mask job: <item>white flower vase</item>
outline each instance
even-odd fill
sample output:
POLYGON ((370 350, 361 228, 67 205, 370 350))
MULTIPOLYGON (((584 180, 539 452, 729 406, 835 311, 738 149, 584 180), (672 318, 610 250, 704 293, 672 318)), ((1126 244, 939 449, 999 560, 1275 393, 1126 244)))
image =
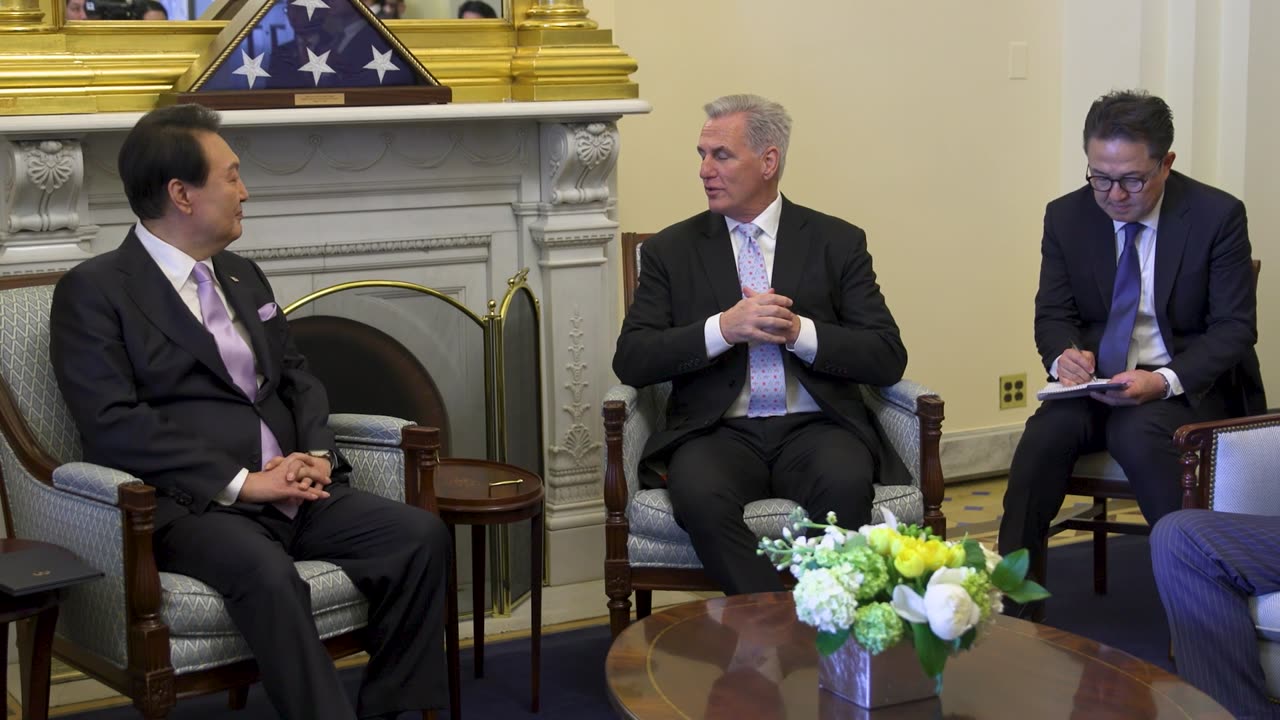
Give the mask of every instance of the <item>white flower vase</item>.
POLYGON ((912 643, 903 641, 874 656, 850 637, 835 653, 819 657, 819 684, 821 688, 863 708, 870 710, 935 697, 937 686, 934 679, 924 674, 912 643))

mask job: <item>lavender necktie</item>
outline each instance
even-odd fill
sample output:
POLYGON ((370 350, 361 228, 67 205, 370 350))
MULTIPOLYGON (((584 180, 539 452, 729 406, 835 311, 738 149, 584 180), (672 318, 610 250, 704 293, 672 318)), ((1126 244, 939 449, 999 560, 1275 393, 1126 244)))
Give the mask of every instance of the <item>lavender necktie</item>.
MULTIPOLYGON (((196 263, 192 273, 197 283, 198 298, 204 326, 214 338, 221 358, 237 387, 252 401, 256 400, 258 390, 255 369, 255 360, 251 349, 233 326, 225 305, 217 293, 211 272, 203 263, 196 263)), ((263 466, 269 459, 283 455, 274 435, 264 421, 260 419, 261 454, 263 466)), ((273 504, 282 512, 292 519, 297 513, 298 505, 295 501, 284 500, 273 504)))
POLYGON ((1100 377, 1110 378, 1128 369, 1128 351, 1131 341, 1140 298, 1141 274, 1136 241, 1139 232, 1144 226, 1137 222, 1130 222, 1123 226, 1125 239, 1118 263, 1109 315, 1100 344, 1097 359, 1097 369, 1100 377))
MULTIPOLYGON (((786 387, 780 346, 772 343, 762 343, 749 346, 749 361, 751 392, 746 416, 753 418, 786 415, 786 387)), ((743 241, 738 256, 738 273, 740 285, 758 293, 766 291, 770 286, 763 256, 755 238, 762 232, 760 228, 750 223, 739 224, 736 229, 743 241)))

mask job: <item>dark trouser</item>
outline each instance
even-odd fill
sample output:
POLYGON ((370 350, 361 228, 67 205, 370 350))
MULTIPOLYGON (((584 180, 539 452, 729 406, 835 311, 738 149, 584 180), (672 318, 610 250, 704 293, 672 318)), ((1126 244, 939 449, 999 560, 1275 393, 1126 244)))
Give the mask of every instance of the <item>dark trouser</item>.
POLYGON ((768 498, 790 499, 804 507, 815 521, 824 522, 828 510, 836 512, 840 526, 853 529, 870 521, 873 498, 874 460, 869 450, 854 434, 817 412, 769 418, 724 420, 711 432, 688 439, 673 452, 669 461, 668 488, 676 521, 689 533, 693 546, 709 577, 728 595, 782 590, 780 578, 768 559, 756 554, 758 539, 742 519, 745 504, 768 498))
POLYGON ((1079 455, 1107 449, 1123 469, 1144 516, 1150 525, 1181 507, 1180 463, 1172 442, 1174 431, 1183 424, 1223 417, 1222 403, 1214 396, 1208 396, 1194 409, 1181 397, 1116 408, 1090 398, 1046 401, 1028 421, 1012 461, 999 534, 999 552, 1006 555, 1022 547, 1029 549, 1033 574, 1041 582, 1047 535, 1052 521, 1064 502, 1067 482, 1079 455))
POLYGON ((1167 614, 1179 675, 1227 707, 1236 718, 1280 718, 1280 706, 1270 700, 1262 668, 1255 624, 1250 615, 1249 598, 1280 591, 1280 571, 1275 562, 1280 553, 1280 517, 1245 515, 1190 509, 1167 516, 1152 530, 1151 547, 1154 576, 1167 614))
POLYGON ((215 505, 203 514, 183 517, 156 532, 155 553, 159 569, 198 578, 222 594, 230 617, 248 642, 260 669, 263 686, 281 718, 302 720, 345 719, 412 710, 443 707, 447 693, 443 640, 447 564, 452 556, 449 534, 436 515, 334 483, 328 499, 306 504, 292 522, 272 507, 258 515, 215 505), (366 646, 370 654, 355 712, 315 628, 309 589, 294 570, 294 560, 325 560, 341 567, 370 604, 366 646))

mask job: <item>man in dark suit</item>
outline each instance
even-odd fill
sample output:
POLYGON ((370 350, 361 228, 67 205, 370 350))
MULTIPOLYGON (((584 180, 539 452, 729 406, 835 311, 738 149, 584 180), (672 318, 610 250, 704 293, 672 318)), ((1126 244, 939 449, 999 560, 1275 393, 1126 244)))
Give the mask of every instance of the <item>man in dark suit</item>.
POLYGON ((782 106, 754 95, 733 95, 709 103, 697 149, 709 210, 672 226, 643 243, 639 284, 618 341, 612 368, 623 382, 636 386, 672 381, 666 429, 654 434, 643 452, 643 483, 652 488, 667 484, 676 520, 686 530, 707 573, 728 594, 782 589, 780 578, 768 561, 756 554, 756 537, 743 520, 743 508, 749 502, 775 496, 794 500, 819 520, 834 510, 841 525, 853 528, 870 521, 874 482, 903 483, 910 481, 903 463, 879 436, 861 398, 859 384, 890 385, 901 379, 908 356, 879 288, 861 228, 790 202, 778 192, 792 121, 782 106))
MULTIPOLYGON (((1127 384, 1126 388, 1088 397, 1044 402, 1027 424, 1011 464, 999 542, 1002 555, 1024 546, 1031 550, 1033 575, 1042 581, 1046 534, 1065 497, 1065 485, 1078 455, 1106 448, 1123 468, 1149 524, 1180 507, 1179 463, 1171 440, 1181 424, 1265 410, 1256 354, 1255 295, 1245 209, 1238 199, 1171 170, 1176 155, 1170 151, 1174 132, 1171 111, 1161 98, 1128 91, 1111 93, 1094 102, 1084 123, 1084 147, 1088 160, 1087 185, 1048 204, 1045 216, 1040 283, 1036 298, 1035 335, 1037 346, 1050 376, 1069 386, 1104 376, 1127 384)), ((1028 611, 1011 603, 1012 612, 1028 611)), ((1043 606, 1029 608, 1037 616, 1043 606)))
POLYGON ((149 112, 127 136, 119 153, 119 171, 132 209, 140 219, 119 248, 78 265, 57 283, 51 314, 51 354, 59 385, 80 431, 86 460, 130 472, 157 489, 155 553, 159 570, 196 577, 222 593, 229 614, 255 655, 267 693, 282 718, 356 718, 312 619, 310 591, 293 568, 294 560, 327 560, 341 567, 369 601, 368 662, 356 707, 359 717, 395 717, 399 711, 443 706, 442 633, 449 536, 438 516, 352 489, 328 423, 328 397, 295 348, 265 276, 255 264, 224 249, 241 235, 242 204, 249 196, 240 178, 238 158, 218 133, 218 114, 197 105, 180 105, 149 112))
POLYGON ((1184 510, 1166 515, 1151 531, 1152 570, 1167 614, 1178 674, 1225 706, 1236 718, 1256 720, 1280 718, 1280 704, 1270 696, 1261 662, 1257 632, 1249 604, 1250 599, 1280 591, 1280 517, 1236 514, 1203 510, 1184 510))

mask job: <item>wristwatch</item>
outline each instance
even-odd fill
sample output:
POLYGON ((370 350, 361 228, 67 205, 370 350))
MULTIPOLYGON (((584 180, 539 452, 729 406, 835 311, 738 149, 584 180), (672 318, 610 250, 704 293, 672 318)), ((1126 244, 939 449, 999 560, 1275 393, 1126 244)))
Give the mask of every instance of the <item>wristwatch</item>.
POLYGON ((1162 399, 1169 399, 1172 391, 1171 384, 1167 376, 1163 373, 1155 373, 1163 380, 1164 386, 1164 391, 1162 399))
POLYGON ((322 449, 320 450, 310 450, 307 454, 313 457, 324 459, 332 465, 333 463, 333 453, 327 449, 322 449))

